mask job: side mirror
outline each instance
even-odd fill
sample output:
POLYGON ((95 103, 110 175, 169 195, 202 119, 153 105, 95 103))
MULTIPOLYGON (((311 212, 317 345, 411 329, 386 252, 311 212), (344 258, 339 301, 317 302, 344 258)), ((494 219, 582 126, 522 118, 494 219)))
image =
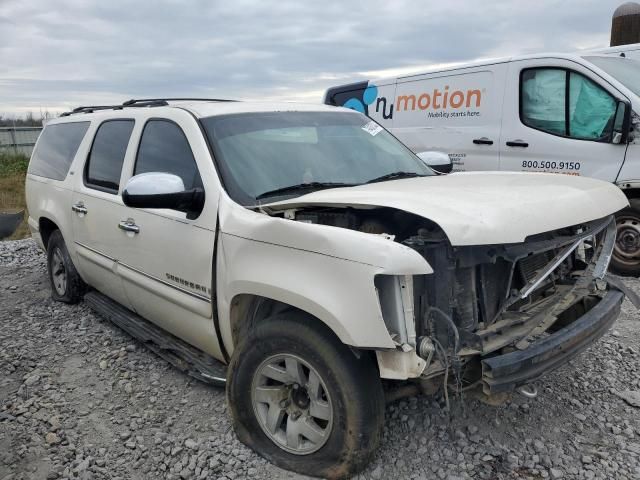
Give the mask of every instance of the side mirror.
POLYGON ((129 179, 122 194, 123 203, 128 207, 157 209, 162 208, 186 212, 189 219, 197 218, 204 206, 205 195, 203 190, 198 188, 185 190, 184 184, 181 178, 173 174, 152 172, 137 175, 129 179))
POLYGON ((427 151, 423 152, 420 152, 416 154, 425 164, 434 170, 439 173, 445 174, 451 172, 453 167, 450 157, 446 153, 435 151, 427 151))
POLYGON ((616 144, 626 144, 629 140, 629 134, 631 131, 631 113, 632 109, 631 104, 627 101, 619 101, 616 112, 611 143, 616 144))

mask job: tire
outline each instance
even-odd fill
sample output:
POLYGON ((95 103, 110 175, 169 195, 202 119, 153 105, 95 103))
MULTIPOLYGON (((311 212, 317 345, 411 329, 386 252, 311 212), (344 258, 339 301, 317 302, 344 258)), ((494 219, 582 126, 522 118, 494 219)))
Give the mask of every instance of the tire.
POLYGON ((630 206, 617 213, 616 218, 617 236, 610 266, 611 271, 617 274, 627 276, 640 276, 640 198, 633 198, 629 200, 630 206))
POLYGON ((87 289, 86 285, 78 273, 70 257, 60 230, 55 230, 50 237, 47 246, 47 261, 48 275, 51 287, 52 297, 55 301, 72 304, 78 303, 83 297, 87 289))
POLYGON ((343 478, 353 475, 367 465, 379 444, 384 420, 384 398, 381 381, 374 360, 364 353, 359 358, 316 319, 301 312, 292 311, 276 315, 260 323, 235 349, 228 369, 227 397, 236 433, 242 442, 279 467, 308 475, 330 478, 343 478), (268 392, 270 399, 276 391, 285 402, 285 410, 281 401, 268 403, 259 392, 268 392), (301 386, 296 390, 294 375, 287 372, 287 368, 295 363, 299 366, 296 371, 301 386), (275 418, 276 434, 268 434, 268 418, 275 418), (278 378, 274 380, 265 376, 265 372, 278 378), (278 414, 270 417, 271 408, 278 414), (271 367, 275 367, 278 372, 275 376, 271 367))

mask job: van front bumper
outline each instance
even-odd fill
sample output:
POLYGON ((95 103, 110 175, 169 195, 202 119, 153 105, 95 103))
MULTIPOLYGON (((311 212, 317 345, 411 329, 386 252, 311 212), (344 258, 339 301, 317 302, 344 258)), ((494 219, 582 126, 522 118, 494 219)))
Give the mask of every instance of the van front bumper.
POLYGON ((524 350, 486 358, 482 360, 482 380, 484 392, 488 395, 511 391, 536 379, 568 362, 603 335, 616 320, 620 312, 621 304, 624 298, 624 294, 616 289, 610 289, 595 306, 575 321, 545 338, 531 344, 524 350))

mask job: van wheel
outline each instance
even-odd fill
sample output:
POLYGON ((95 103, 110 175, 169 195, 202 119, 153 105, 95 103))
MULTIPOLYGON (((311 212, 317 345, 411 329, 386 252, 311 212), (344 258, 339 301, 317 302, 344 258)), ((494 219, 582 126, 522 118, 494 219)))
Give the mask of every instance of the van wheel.
POLYGON ((308 475, 330 478, 344 478, 361 470, 369 461, 378 446, 382 430, 384 413, 384 399, 382 387, 375 363, 369 355, 363 354, 358 358, 316 319, 300 312, 286 312, 264 320, 236 347, 228 369, 227 394, 235 431, 242 442, 273 463, 283 468, 308 475))
POLYGON ((78 303, 82 299, 86 289, 86 285, 79 275, 70 257, 60 230, 55 230, 50 237, 47 246, 47 259, 48 273, 51 286, 52 298, 57 301, 72 304, 78 303))
POLYGON ((636 276, 640 274, 640 199, 633 198, 629 200, 630 206, 624 209, 616 214, 616 224, 617 230, 616 241, 611 262, 611 270, 619 275, 632 276, 636 276))

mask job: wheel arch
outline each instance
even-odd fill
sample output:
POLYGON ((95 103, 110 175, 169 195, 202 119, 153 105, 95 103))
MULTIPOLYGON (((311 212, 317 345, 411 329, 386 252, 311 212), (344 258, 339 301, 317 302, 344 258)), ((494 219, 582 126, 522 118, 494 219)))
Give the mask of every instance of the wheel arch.
POLYGON ((56 230, 60 230, 60 228, 56 222, 45 216, 41 216, 38 221, 38 225, 40 234, 45 251, 52 233, 56 230))
POLYGON ((304 314, 304 316, 321 324, 342 343, 349 345, 354 341, 343 326, 335 320, 330 318, 330 313, 316 303, 316 308, 306 308, 297 302, 286 301, 277 295, 267 296, 255 293, 239 293, 234 296, 230 303, 229 314, 229 329, 231 345, 225 345, 230 353, 237 344, 257 325, 275 314, 288 311, 304 314), (318 315, 318 311, 325 312, 318 315))

